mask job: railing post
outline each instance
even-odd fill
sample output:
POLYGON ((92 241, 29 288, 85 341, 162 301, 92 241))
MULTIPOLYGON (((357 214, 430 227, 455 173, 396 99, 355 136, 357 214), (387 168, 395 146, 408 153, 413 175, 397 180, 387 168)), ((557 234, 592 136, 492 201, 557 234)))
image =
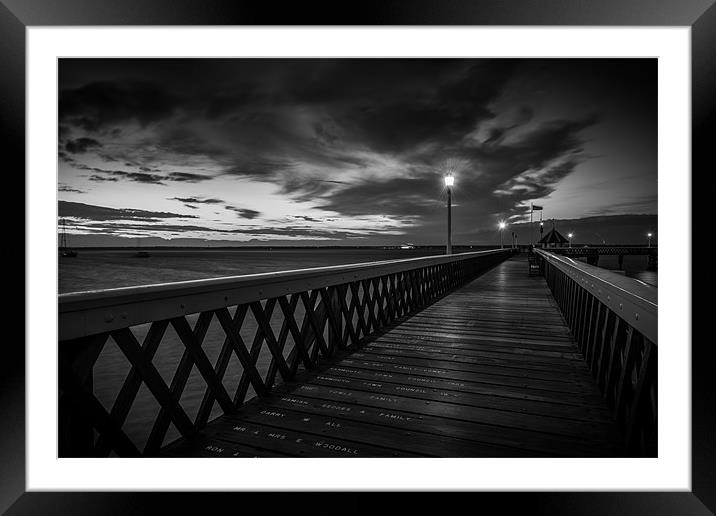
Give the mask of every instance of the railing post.
POLYGON ((60 395, 58 402, 58 456, 91 457, 95 455, 94 451, 95 431, 89 413, 83 405, 79 392, 83 392, 91 398, 93 390, 93 370, 94 364, 103 348, 107 338, 106 334, 86 337, 62 343, 62 351, 59 355, 58 372, 60 395))

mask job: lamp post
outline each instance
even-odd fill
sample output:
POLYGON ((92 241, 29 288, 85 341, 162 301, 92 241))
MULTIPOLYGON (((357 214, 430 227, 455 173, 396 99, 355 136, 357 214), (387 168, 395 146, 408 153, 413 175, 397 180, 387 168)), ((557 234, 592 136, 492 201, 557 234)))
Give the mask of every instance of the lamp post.
MULTIPOLYGON (((543 235, 544 225, 543 221, 540 220, 539 226, 540 236, 540 240, 542 239, 543 235)), ((545 245, 543 245, 543 247, 548 247, 545 245)))
POLYGON ((499 223, 500 235, 500 239, 501 249, 503 249, 504 248, 503 243, 503 233, 506 226, 506 224, 504 221, 500 221, 499 223))
POLYGON ((569 245, 570 249, 572 247, 572 243, 573 233, 569 233, 568 235, 569 241, 569 245))
POLYGON ((447 239, 446 254, 452 254, 451 233, 451 188, 454 183, 454 177, 452 174, 448 174, 444 179, 447 190, 447 239))
POLYGON ((647 232, 648 242, 648 246, 650 249, 651 245, 651 239, 653 235, 650 231, 648 234, 647 232))

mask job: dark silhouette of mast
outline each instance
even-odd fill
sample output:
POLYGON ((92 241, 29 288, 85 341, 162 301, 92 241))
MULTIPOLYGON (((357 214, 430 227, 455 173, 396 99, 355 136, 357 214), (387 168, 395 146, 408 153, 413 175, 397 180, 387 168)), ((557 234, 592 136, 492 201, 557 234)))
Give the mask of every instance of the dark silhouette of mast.
POLYGON ((66 221, 64 218, 60 220, 61 231, 60 236, 60 255, 63 257, 75 257, 78 255, 77 251, 70 249, 67 244, 66 225, 66 221))

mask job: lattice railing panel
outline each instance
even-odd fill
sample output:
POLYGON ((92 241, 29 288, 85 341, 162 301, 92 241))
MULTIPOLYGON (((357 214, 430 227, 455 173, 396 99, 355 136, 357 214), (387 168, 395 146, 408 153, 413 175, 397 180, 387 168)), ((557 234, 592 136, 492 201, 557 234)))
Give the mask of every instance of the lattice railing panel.
POLYGON ((585 359, 607 403, 624 432, 625 444, 628 451, 636 455, 657 456, 657 346, 642 332, 655 330, 637 322, 649 315, 647 309, 625 309, 625 302, 616 302, 616 295, 628 296, 623 288, 616 294, 606 285, 601 288, 598 281, 578 281, 550 262, 545 260, 545 277, 585 359))
MULTIPOLYGON (((226 303, 192 313, 180 313, 148 323, 122 326, 96 334, 60 342, 60 456, 123 456, 156 455, 162 447, 179 437, 190 437, 218 415, 234 412, 253 396, 267 396, 273 387, 333 356, 339 350, 354 349, 380 329, 432 302, 485 269, 507 257, 507 253, 475 253, 481 256, 445 263, 421 266, 293 291, 275 297, 259 298, 235 305, 226 303)), ((187 305, 180 300, 181 310, 187 305)))

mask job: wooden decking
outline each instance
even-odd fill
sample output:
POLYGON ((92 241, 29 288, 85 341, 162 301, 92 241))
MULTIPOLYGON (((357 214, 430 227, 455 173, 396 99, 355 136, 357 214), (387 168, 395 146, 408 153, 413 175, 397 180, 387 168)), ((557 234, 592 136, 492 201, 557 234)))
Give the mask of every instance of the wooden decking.
POLYGON ((622 456, 622 439, 543 278, 529 277, 526 259, 517 257, 498 265, 475 280, 376 336, 359 351, 337 357, 324 367, 299 376, 297 381, 278 386, 270 397, 246 403, 238 413, 220 417, 206 427, 198 438, 180 441, 164 449, 164 456, 418 457, 423 456, 456 457, 570 456, 575 457, 622 456))

